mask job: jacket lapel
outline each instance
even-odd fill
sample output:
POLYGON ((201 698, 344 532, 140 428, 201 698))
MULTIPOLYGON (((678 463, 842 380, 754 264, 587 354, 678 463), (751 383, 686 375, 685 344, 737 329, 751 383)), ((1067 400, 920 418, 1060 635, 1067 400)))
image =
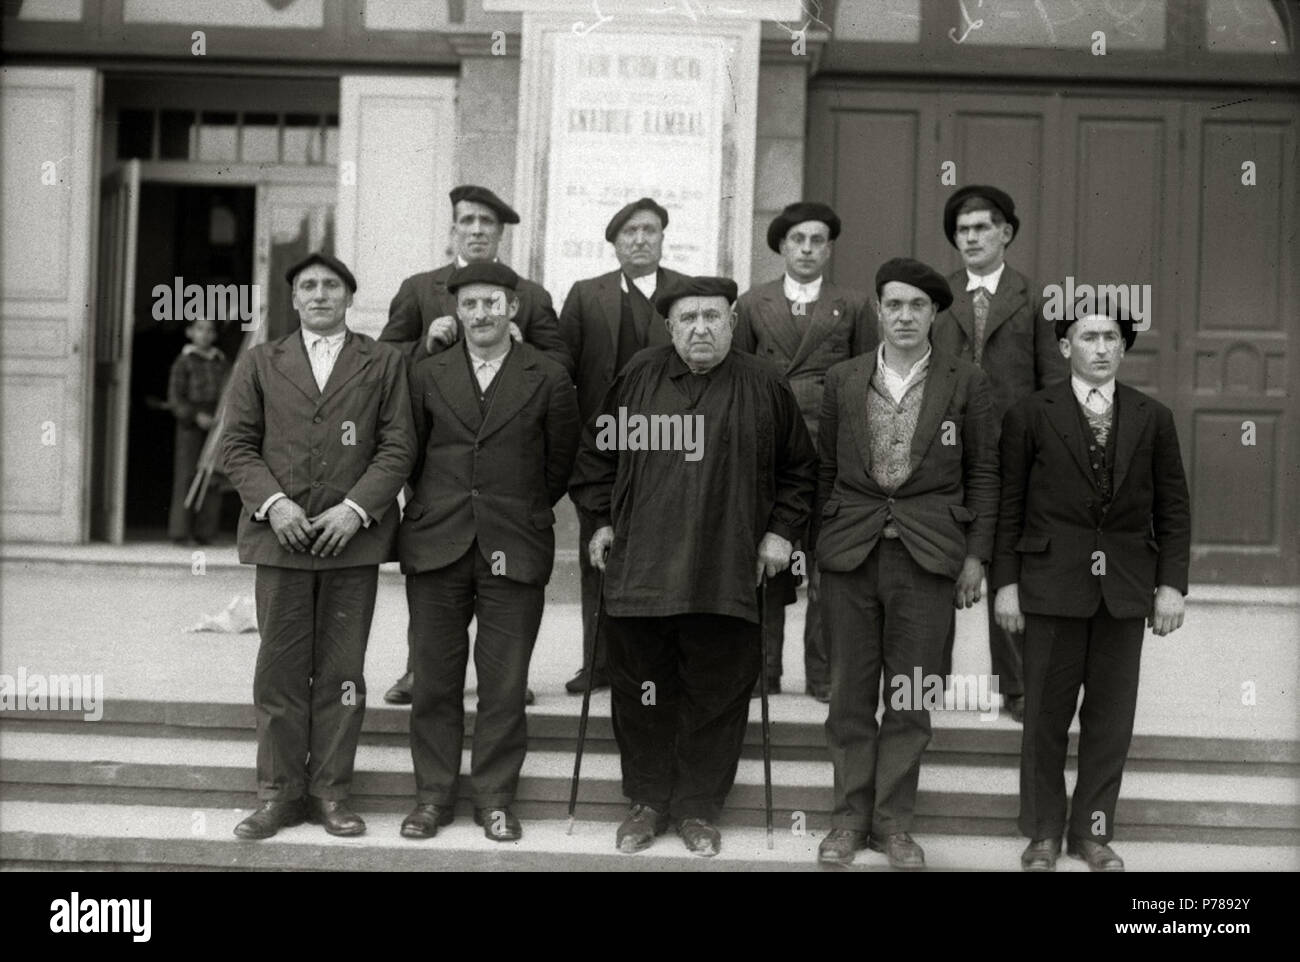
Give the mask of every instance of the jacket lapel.
POLYGON ((932 353, 925 379, 921 406, 910 449, 910 472, 908 480, 916 476, 917 469, 939 432, 940 424, 955 390, 957 375, 957 367, 954 359, 932 353))
POLYGON ((465 427, 477 435, 482 425, 483 420, 478 399, 477 385, 473 383, 463 345, 458 343, 436 355, 428 362, 436 365, 432 381, 445 402, 465 427))
POLYGON ((352 332, 348 331, 321 396, 322 402, 333 396, 337 392, 370 363, 373 357, 372 346, 352 332))
POLYGON ((974 344, 974 328, 973 305, 971 294, 965 290, 966 275, 964 270, 951 275, 948 279, 953 296, 953 301, 949 308, 948 312, 964 335, 968 344, 974 344))
MULTIPOLYGON (((1017 312, 1027 299, 1027 284, 1025 278, 1008 266, 1004 268, 997 291, 992 297, 989 304, 989 312, 985 329, 985 344, 989 342, 994 331, 1017 312)), ((970 308, 972 328, 973 332, 973 304, 970 308)), ((969 294, 966 302, 970 304, 969 294)))
POLYGON ((1046 392, 1046 409, 1049 421, 1062 439, 1076 461, 1080 470, 1092 485, 1095 481, 1088 461, 1077 410, 1077 400, 1074 395, 1069 378, 1046 392))
POLYGON ((619 327, 621 319, 621 298, 620 271, 615 271, 602 277, 598 297, 598 301, 604 313, 610 336, 611 350, 616 357, 619 340, 619 327))
POLYGON ((1133 459, 1133 455, 1150 413, 1145 396, 1117 382, 1115 398, 1118 405, 1116 424, 1115 457, 1113 474, 1112 497, 1120 491, 1133 459))
POLYGON ((312 371, 300 329, 281 339, 275 346, 272 356, 272 365, 292 384, 314 403, 322 397, 312 371))
POLYGON ((865 355, 861 355, 862 361, 854 364, 854 370, 845 382, 845 389, 850 402, 847 406, 854 438, 868 479, 874 481, 871 477, 871 446, 869 432, 869 398, 870 384, 875 372, 877 357, 875 351, 865 355))
POLYGON ((492 399, 484 421, 478 433, 479 440, 485 439, 507 424, 529 400, 537 390, 544 378, 543 373, 538 369, 535 358, 523 345, 515 344, 498 372, 492 399))
POLYGON ((843 303, 836 290, 827 282, 824 282, 818 299, 815 303, 800 343, 790 362, 786 374, 791 373, 810 356, 825 337, 831 332, 843 313, 843 303))
POLYGON ((769 339, 774 342, 783 358, 793 358, 798 351, 802 337, 802 333, 784 296, 783 282, 779 280, 765 286, 763 293, 762 308, 757 318, 758 324, 769 339))

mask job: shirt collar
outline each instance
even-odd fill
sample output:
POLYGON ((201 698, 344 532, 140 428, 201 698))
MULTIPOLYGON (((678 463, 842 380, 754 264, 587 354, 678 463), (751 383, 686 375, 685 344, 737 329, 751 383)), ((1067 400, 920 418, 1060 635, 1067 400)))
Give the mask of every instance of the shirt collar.
POLYGON ((193 344, 186 344, 182 350, 182 355, 196 355, 204 360, 209 361, 220 359, 224 359, 225 355, 216 345, 212 345, 205 349, 201 349, 193 344))
MULTIPOLYGON (((630 280, 648 300, 652 299, 658 283, 658 270, 630 280)), ((620 289, 625 293, 629 293, 628 278, 624 272, 620 270, 620 289)))
POLYGON ((509 354, 512 348, 512 344, 508 344, 506 352, 494 359, 486 359, 475 353, 466 338, 465 348, 469 356, 472 366, 477 369, 478 365, 486 365, 493 370, 497 370, 509 354))
MULTIPOLYGON (((467 267, 469 263, 461 255, 457 254, 455 257, 455 265, 457 269, 467 267)), ((499 263, 499 257, 494 257, 492 260, 493 263, 499 263)))
POLYGON ((783 287, 785 299, 801 303, 810 303, 818 300, 824 279, 821 275, 811 282, 807 283, 800 282, 786 273, 783 279, 783 287))
POLYGON ((1071 385, 1074 393, 1080 404, 1086 404, 1086 400, 1089 394, 1094 387, 1098 390, 1108 405, 1113 403, 1116 384, 1114 377, 1100 385, 1093 385, 1071 374, 1071 385))
POLYGON ((913 364, 905 376, 897 375, 885 362, 885 344, 883 340, 878 347, 877 365, 884 377, 890 377, 902 381, 911 381, 921 374, 928 366, 932 353, 932 347, 928 347, 924 355, 913 364))
POLYGON ((1006 266, 1005 260, 996 270, 983 276, 977 275, 967 269, 967 285, 966 290, 970 292, 975 290, 982 285, 990 295, 995 295, 1006 266))
POLYGON ((347 328, 335 334, 327 336, 318 334, 303 327, 301 331, 305 344, 309 351, 314 344, 320 340, 325 341, 327 346, 331 348, 337 348, 343 341, 347 333, 347 328))

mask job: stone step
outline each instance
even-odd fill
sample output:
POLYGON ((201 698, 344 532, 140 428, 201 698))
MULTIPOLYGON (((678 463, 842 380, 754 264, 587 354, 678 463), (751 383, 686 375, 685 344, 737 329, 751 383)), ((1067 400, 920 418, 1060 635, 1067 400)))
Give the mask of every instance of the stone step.
MULTIPOLYGON (((319 826, 303 825, 281 831, 272 839, 252 843, 233 838, 232 829, 248 810, 15 801, 0 801, 0 862, 6 869, 157 869, 339 871, 867 871, 889 870, 884 855, 863 850, 851 868, 819 869, 815 851, 824 833, 816 828, 799 836, 788 830, 776 831, 769 851, 763 829, 722 822, 722 853, 711 859, 690 855, 671 831, 644 852, 629 856, 614 852, 612 823, 581 820, 568 835, 564 819, 524 819, 524 837, 516 843, 491 843, 464 811, 433 840, 411 841, 398 836, 401 814, 367 813, 368 833, 352 839, 331 838, 319 826)), ((1296 848, 1219 844, 1201 841, 1151 842, 1125 840, 1115 844, 1130 871, 1282 872, 1300 869, 1296 848)), ((1023 839, 916 832, 931 871, 1017 871, 1023 839)), ((1087 872, 1083 862, 1062 857, 1058 872, 1087 872)))

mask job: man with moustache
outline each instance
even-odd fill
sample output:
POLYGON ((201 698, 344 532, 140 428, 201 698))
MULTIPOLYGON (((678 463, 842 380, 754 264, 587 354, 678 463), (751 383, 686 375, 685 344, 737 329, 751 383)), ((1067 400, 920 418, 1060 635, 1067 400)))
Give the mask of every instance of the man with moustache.
POLYGON ((722 839, 715 822, 735 778, 749 713, 749 694, 761 668, 757 585, 788 566, 795 539, 805 530, 816 459, 794 395, 774 367, 732 348, 736 284, 727 278, 694 277, 658 295, 656 303, 673 343, 640 351, 619 374, 608 394, 601 417, 696 417, 703 431, 703 447, 693 452, 618 445, 587 423, 570 491, 576 504, 597 522, 590 548, 592 565, 604 571, 613 721, 631 811, 616 833, 617 850, 630 854, 646 847, 673 822, 690 852, 707 857, 719 853, 722 839))
MULTIPOLYGON (((413 364, 448 347, 461 337, 455 298, 446 285, 454 270, 472 263, 496 263, 505 225, 520 223, 519 215, 492 191, 478 185, 460 185, 450 191, 453 214, 452 243, 456 254, 454 262, 404 279, 391 303, 388 321, 378 340, 402 345, 413 364)), ((520 308, 510 326, 511 337, 532 344, 572 373, 572 363, 558 329, 558 324, 549 294, 536 283, 520 277, 516 293, 520 308)), ((407 670, 383 697, 390 704, 410 704, 413 666, 409 658, 410 634, 408 629, 408 661, 407 670)))
MULTIPOLYGON (((776 364, 794 391, 811 438, 815 446, 826 371, 835 363, 874 350, 878 343, 875 318, 864 293, 832 284, 824 277, 842 224, 834 210, 823 203, 802 201, 788 205, 768 226, 767 245, 785 259, 784 277, 753 287, 738 299, 735 347, 776 364)), ((821 702, 829 702, 830 680, 818 598, 819 577, 811 544, 801 537, 809 589, 804 628, 805 692, 821 702)), ((795 599, 793 572, 778 576, 768 590, 765 629, 768 634, 768 691, 780 692, 786 604, 795 599)))
POLYGON ((1109 845, 1115 831, 1115 811, 1134 722, 1145 621, 1158 637, 1176 631, 1183 622, 1190 552, 1189 498, 1173 416, 1164 404, 1116 380, 1122 360, 1137 338, 1131 320, 1093 314, 1056 321, 1061 352, 1070 365, 1070 380, 1030 395, 1008 411, 1001 437, 1001 500, 991 582, 998 622, 1006 631, 1023 635, 1026 704, 1020 775, 1020 830, 1030 841, 1020 860, 1025 871, 1053 871, 1066 833, 1068 854, 1086 861, 1093 871, 1124 871, 1124 863, 1109 845), (1068 816, 1064 774, 1070 726, 1082 687, 1085 695, 1079 710, 1078 776, 1068 816))
POLYGON ((955 607, 967 608, 979 600, 984 565, 992 556, 998 492, 997 455, 987 380, 976 366, 932 348, 928 336, 936 314, 948 306, 952 296, 944 278, 924 263, 899 257, 883 264, 876 276, 882 342, 877 351, 836 365, 827 375, 820 422, 817 553, 822 572, 822 603, 831 663, 831 700, 825 731, 834 768, 833 828, 818 847, 819 862, 847 865, 864 846, 886 854, 895 869, 924 869, 924 851, 910 836, 923 751, 932 737, 929 711, 912 680, 936 677, 955 607), (875 721, 883 674, 885 705, 881 722, 875 721))
MULTIPOLYGON (((639 349, 670 343, 668 333, 653 303, 657 291, 685 281, 687 276, 661 266, 664 233, 669 221, 668 212, 652 198, 644 197, 625 205, 609 220, 604 237, 613 246, 619 269, 573 284, 560 315, 560 331, 575 366, 578 406, 583 426, 593 422, 617 373, 639 349)), ((579 545, 584 655, 583 667, 566 684, 566 691, 576 694, 586 691, 588 670, 593 672, 592 689, 609 686, 606 665, 607 643, 594 638, 600 573, 592 566, 586 549, 595 530, 592 519, 579 511, 579 545), (589 661, 595 647, 594 664, 589 661)))
MULTIPOLYGON (((1005 262, 1006 250, 1014 240, 1020 224, 1012 197, 996 187, 974 184, 955 191, 944 206, 944 230, 949 241, 961 254, 965 267, 947 277, 954 296, 952 306, 936 319, 931 336, 935 350, 973 362, 985 372, 990 384, 995 432, 999 430, 1007 409, 1036 390, 1065 381, 1069 369, 1059 351, 1052 322, 1045 317, 1039 287, 1005 262)), ((987 608, 992 669, 1005 705, 1016 722, 1023 719, 1024 697, 1019 639, 1005 633, 997 624, 990 604, 987 608)), ((955 622, 945 646, 942 675, 950 675, 955 632, 955 622)))
POLYGON ((544 592, 554 559, 553 506, 564 494, 578 443, 577 406, 567 371, 527 343, 512 343, 508 328, 519 308, 517 275, 503 264, 479 262, 457 269, 446 284, 455 297, 464 344, 420 361, 412 370, 412 397, 419 455, 399 535, 399 556, 406 579, 415 678, 411 724, 411 744, 418 792, 416 806, 400 826, 403 837, 427 839, 452 820, 457 794, 464 729, 463 693, 469 649, 468 624, 475 616, 479 625, 474 643, 478 701, 470 770, 476 820, 491 841, 516 841, 523 832, 512 807, 527 743, 525 701, 528 666, 543 612, 544 592))
POLYGON ((316 252, 286 273, 302 329, 248 350, 232 376, 222 440, 225 470, 244 503, 238 535, 240 561, 256 565, 255 595, 261 639, 254 676, 259 810, 239 823, 234 834, 245 839, 264 839, 307 818, 336 836, 360 835, 366 826, 347 804, 365 705, 364 658, 377 589, 378 566, 390 557, 398 528, 397 496, 410 474, 416 454, 404 359, 399 351, 346 328, 346 313, 357 285, 347 266, 333 257, 316 252))

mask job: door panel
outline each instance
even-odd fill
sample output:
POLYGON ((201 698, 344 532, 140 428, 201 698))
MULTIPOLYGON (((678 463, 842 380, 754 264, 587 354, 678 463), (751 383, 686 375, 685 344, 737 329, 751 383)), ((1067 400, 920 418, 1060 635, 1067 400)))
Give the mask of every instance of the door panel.
POLYGON ((331 173, 327 178, 296 184, 277 183, 259 185, 257 198, 255 276, 261 295, 262 319, 250 343, 273 340, 298 328, 299 321, 292 307, 289 287, 284 278, 286 270, 311 252, 322 251, 332 255, 335 249, 334 222, 337 192, 331 173))

